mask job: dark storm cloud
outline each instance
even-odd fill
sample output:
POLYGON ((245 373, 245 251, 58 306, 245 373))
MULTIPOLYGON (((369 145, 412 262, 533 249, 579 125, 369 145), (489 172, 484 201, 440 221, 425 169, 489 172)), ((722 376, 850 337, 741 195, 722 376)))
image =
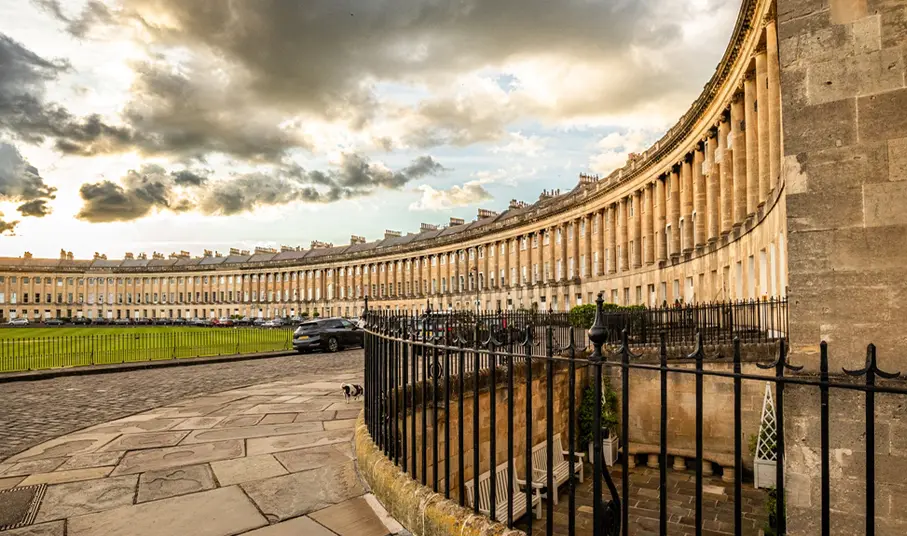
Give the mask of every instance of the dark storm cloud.
POLYGON ((132 170, 117 183, 108 180, 81 185, 80 194, 84 203, 77 218, 93 222, 130 221, 147 216, 156 211, 188 212, 195 211, 208 215, 232 215, 267 206, 284 205, 295 202, 326 203, 370 195, 381 189, 399 189, 412 181, 440 173, 447 170, 430 156, 419 157, 399 171, 391 171, 357 154, 347 154, 338 169, 327 171, 307 171, 299 166, 288 164, 276 167, 269 173, 259 172, 236 175, 220 180, 211 180, 190 170, 168 172, 159 165, 145 165, 139 171, 132 170))
POLYGON ((11 221, 7 221, 3 219, 3 213, 0 213, 0 234, 11 235, 15 234, 15 230, 16 226, 20 223, 18 220, 11 221))
POLYGON ((76 218, 92 222, 131 221, 148 215, 154 210, 165 210, 184 211, 190 209, 175 188, 181 184, 186 184, 184 180, 179 178, 181 172, 169 173, 159 165, 152 164, 143 166, 138 170, 131 170, 117 183, 107 180, 82 185, 79 193, 85 203, 76 218))
POLYGON ((96 0, 88 0, 83 7, 81 12, 75 16, 69 16, 65 14, 60 4, 59 0, 32 0, 32 3, 41 8, 58 20, 64 23, 66 31, 71 35, 78 38, 85 37, 94 26, 111 22, 113 18, 112 14, 104 4, 96 0))
POLYGON ((28 143, 40 143, 49 138, 53 140, 57 149, 68 154, 90 155, 123 150, 132 145, 134 136, 130 128, 108 125, 97 114, 83 118, 75 117, 63 106, 45 101, 44 94, 45 85, 70 68, 65 62, 47 60, 35 54, 4 34, 0 33, 0 128, 28 143))
POLYGON ((0 141, 0 201, 11 201, 24 202, 16 209, 24 216, 43 217, 50 212, 47 202, 55 198, 56 188, 47 184, 35 167, 28 164, 14 145, 0 141))

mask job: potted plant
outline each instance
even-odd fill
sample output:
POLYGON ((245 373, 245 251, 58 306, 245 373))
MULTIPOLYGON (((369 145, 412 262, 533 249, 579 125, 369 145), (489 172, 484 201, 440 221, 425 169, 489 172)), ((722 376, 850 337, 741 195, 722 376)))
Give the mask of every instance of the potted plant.
MULTIPOLYGON (((616 462, 619 446, 617 408, 617 393, 611 388, 610 379, 606 376, 603 380, 603 398, 601 402, 601 419, 604 455, 606 465, 611 466, 616 462)), ((584 390, 579 411, 579 418, 580 444, 587 445, 590 462, 594 460, 593 442, 594 432, 595 391, 594 386, 590 384, 584 390)))
POLYGON ((758 435, 751 438, 751 452, 754 457, 754 484, 756 488, 772 488, 776 485, 777 443, 777 436, 775 410, 770 383, 766 383, 761 420, 758 435))

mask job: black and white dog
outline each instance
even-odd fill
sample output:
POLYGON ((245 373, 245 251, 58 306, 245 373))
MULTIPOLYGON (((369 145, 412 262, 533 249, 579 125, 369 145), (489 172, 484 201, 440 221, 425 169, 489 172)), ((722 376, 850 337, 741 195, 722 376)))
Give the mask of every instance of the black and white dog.
POLYGON ((351 399, 357 402, 362 395, 364 391, 363 387, 358 384, 349 384, 345 383, 341 385, 342 390, 343 388, 345 398, 347 403, 349 403, 351 399))

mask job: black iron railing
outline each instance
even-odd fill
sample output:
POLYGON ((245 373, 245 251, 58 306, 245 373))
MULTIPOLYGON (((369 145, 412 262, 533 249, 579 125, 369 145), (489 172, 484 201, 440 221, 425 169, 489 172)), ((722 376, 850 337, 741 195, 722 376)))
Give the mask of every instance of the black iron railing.
POLYGON ((715 501, 703 501, 710 466, 705 453, 718 438, 731 444, 723 476, 733 481, 732 534, 757 534, 752 515, 743 511, 745 478, 743 435, 744 384, 769 385, 774 395, 774 432, 758 428, 759 445, 775 458, 774 512, 764 521, 777 534, 786 534, 784 389, 818 389, 821 444, 813 446, 820 454, 821 503, 819 509, 822 535, 830 534, 830 500, 829 391, 864 392, 866 400, 865 441, 865 534, 875 533, 875 394, 907 395, 903 384, 886 381, 899 375, 878 370, 874 347, 870 344, 864 369, 845 372, 862 380, 830 376, 826 344, 822 342, 818 375, 806 375, 788 361, 785 301, 665 308, 640 312, 646 335, 635 337, 633 321, 623 323, 618 341, 611 331, 619 316, 607 317, 599 295, 595 321, 588 333, 593 352, 581 352, 585 346, 562 314, 514 313, 405 315, 366 310, 365 365, 365 417, 369 433, 386 456, 417 481, 468 508, 533 535, 534 509, 544 516, 544 533, 610 535, 635 533, 631 499, 638 486, 631 418, 635 399, 644 400, 648 393, 634 393, 631 378, 649 375, 658 378, 658 443, 649 454, 658 458, 657 530, 660 535, 688 528, 699 536, 714 519, 715 501), (667 485, 670 450, 669 407, 669 383, 692 376, 696 387, 692 405, 681 408, 694 422, 692 466, 694 488, 690 495, 693 527, 672 525, 667 485), (734 430, 722 438, 705 435, 705 380, 732 383, 733 406, 726 409, 734 430), (603 441, 615 428, 605 403, 606 378, 620 378, 620 459, 610 472, 605 463, 603 441), (592 384, 592 460, 582 459, 579 441, 579 391, 587 381, 592 384), (731 342, 733 359, 717 360, 709 343, 731 342), (592 527, 577 522, 583 500, 594 510, 592 527), (583 469, 592 476, 591 498, 577 492, 583 469), (566 514, 566 526, 555 522, 556 512, 566 514), (751 353, 768 357, 753 367, 751 353), (633 346, 659 341, 653 350, 633 346), (769 355, 763 351, 767 342, 774 343, 769 355), (566 508, 555 504, 565 494, 566 508))

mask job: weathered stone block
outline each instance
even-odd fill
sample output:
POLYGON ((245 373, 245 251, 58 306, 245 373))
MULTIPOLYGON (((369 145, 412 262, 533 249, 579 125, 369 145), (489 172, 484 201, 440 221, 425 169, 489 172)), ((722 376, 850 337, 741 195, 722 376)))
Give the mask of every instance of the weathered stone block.
POLYGON ((855 99, 842 100, 798 108, 785 108, 785 149, 787 154, 794 154, 850 145, 856 143, 856 114, 857 108, 855 99))
POLYGON ((859 119, 859 135, 861 141, 885 141, 902 137, 907 130, 907 113, 903 113, 907 108, 907 89, 900 89, 879 94, 857 98, 857 107, 859 119))
POLYGON ((843 99, 854 96, 861 96, 884 92, 904 87, 904 62, 902 50, 898 48, 887 48, 845 58, 837 58, 832 61, 811 64, 808 68, 808 91, 810 103, 816 104, 843 99))
POLYGON ((870 184, 864 185, 863 210, 865 225, 871 227, 907 225, 907 182, 893 182, 870 184))

